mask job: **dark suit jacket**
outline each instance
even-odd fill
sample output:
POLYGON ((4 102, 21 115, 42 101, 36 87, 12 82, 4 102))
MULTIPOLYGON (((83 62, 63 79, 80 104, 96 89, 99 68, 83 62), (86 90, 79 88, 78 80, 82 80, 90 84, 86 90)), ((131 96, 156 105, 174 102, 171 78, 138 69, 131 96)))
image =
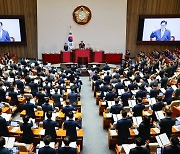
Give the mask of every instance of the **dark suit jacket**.
POLYGON ((33 143, 33 140, 34 136, 32 131, 31 128, 33 125, 33 123, 22 123, 20 126, 21 131, 23 131, 22 137, 22 141, 27 144, 29 144, 33 143))
POLYGON ((150 96, 151 98, 155 97, 156 98, 158 96, 159 92, 156 88, 154 88, 150 90, 150 96))
POLYGON ((11 101, 10 101, 12 105, 18 105, 18 98, 17 97, 18 93, 16 92, 9 92, 9 96, 11 97, 11 101))
POLYGON ((171 32, 169 30, 165 29, 165 31, 161 39, 161 29, 159 29, 157 30, 156 31, 151 33, 150 38, 156 38, 156 41, 170 41, 171 39, 171 32))
POLYGON ((149 150, 147 148, 141 147, 134 147, 136 148, 132 148, 129 153, 130 154, 150 154, 149 150))
POLYGON ((132 123, 130 119, 123 118, 123 119, 117 121, 116 129, 118 130, 118 137, 119 139, 124 138, 128 139, 128 138, 130 135, 129 129, 132 125, 132 123))
POLYGON ((36 95, 36 96, 38 100, 38 105, 42 106, 42 105, 45 101, 46 94, 45 96, 45 94, 41 92, 37 92, 36 95))
POLYGON ((8 148, 3 147, 1 148, 0 149, 0 154, 11 154, 11 153, 8 149, 8 148))
POLYGON ((61 104, 60 99, 62 96, 60 94, 56 93, 54 94, 52 94, 52 98, 54 101, 54 106, 56 107, 60 107, 61 104))
POLYGON ((28 102, 23 105, 23 109, 26 110, 26 115, 27 115, 32 118, 36 118, 35 117, 34 109, 38 107, 32 103, 28 102))
POLYGON ((168 78, 167 77, 163 77, 161 80, 161 86, 162 88, 166 88, 168 80, 168 78))
POLYGON ((70 137, 71 142, 73 142, 77 140, 77 134, 76 127, 81 128, 80 124, 77 122, 73 120, 66 120, 64 123, 64 127, 66 130, 66 135, 70 137))
POLYGON ((37 92, 38 90, 38 84, 33 82, 30 82, 29 85, 31 89, 31 92, 37 92))
POLYGON ((17 80, 16 82, 17 88, 21 91, 19 92, 24 93, 24 84, 21 80, 17 80))
POLYGON ((111 91, 107 93, 105 97, 105 100, 110 101, 114 101, 114 98, 118 97, 116 96, 118 95, 113 92, 111 91))
POLYGON ((143 104, 136 104, 132 109, 133 113, 134 111, 133 115, 134 117, 138 116, 142 116, 142 112, 145 108, 145 105, 143 104))
POLYGON ((55 126, 56 127, 58 127, 58 125, 55 121, 51 120, 44 120, 43 123, 43 127, 45 130, 45 135, 50 135, 52 137, 52 141, 55 141, 56 139, 57 134, 56 136, 55 126))
POLYGON ((38 152, 38 154, 56 154, 56 150, 52 148, 49 146, 45 146, 41 148, 40 148, 38 152))
POLYGON ((120 114, 120 111, 123 110, 123 106, 121 105, 114 105, 112 106, 111 107, 110 112, 113 114, 120 114))
POLYGON ((145 145, 145 141, 150 139, 150 131, 151 125, 149 124, 150 125, 145 125, 145 123, 143 122, 141 122, 138 128, 139 133, 138 136, 142 138, 145 145))
POLYGON ((2 117, 0 115, 0 136, 8 136, 8 129, 6 120, 2 117))
POLYGON ((52 106, 52 105, 44 103, 42 106, 42 111, 43 109, 44 113, 49 111, 53 111, 54 110, 52 106))
POLYGON ((172 133, 172 126, 175 125, 175 119, 168 117, 163 119, 159 122, 159 125, 161 129, 160 128, 160 133, 166 133, 169 138, 172 133))
POLYGON ((62 112, 65 113, 65 116, 68 116, 68 113, 71 111, 75 110, 72 106, 68 105, 67 105, 63 107, 62 112))
POLYGON ((0 42, 10 42, 10 37, 8 32, 4 30, 2 30, 2 37, 0 38, 0 42))
POLYGON ((58 151, 57 149, 56 152, 58 154, 77 154, 77 149, 76 148, 68 147, 59 147, 58 151))
POLYGON ((180 146, 175 146, 171 145, 166 147, 163 149, 163 154, 179 154, 180 152, 180 146))
POLYGON ((70 102, 70 103, 72 106, 75 101, 76 105, 78 101, 78 97, 77 93, 73 92, 72 92, 68 94, 68 98, 70 102))
POLYGON ((173 88, 168 88, 165 93, 165 96, 164 101, 168 102, 169 103, 172 99, 172 95, 174 91, 173 88))
POLYGON ((6 93, 3 88, 0 88, 0 103, 2 101, 6 102, 6 93))
POLYGON ((106 75, 104 78, 104 81, 108 84, 109 84, 112 77, 110 75, 106 75))
POLYGON ((135 97, 137 98, 141 97, 140 98, 146 97, 146 91, 142 90, 138 90, 140 91, 137 91, 135 97))
POLYGON ((138 86, 138 85, 134 83, 130 83, 128 86, 128 87, 130 90, 134 90, 136 88, 137 90, 138 86))
POLYGON ((131 98, 131 93, 130 92, 126 92, 121 95, 121 99, 123 103, 123 106, 128 106, 129 104, 128 103, 128 99, 131 98))

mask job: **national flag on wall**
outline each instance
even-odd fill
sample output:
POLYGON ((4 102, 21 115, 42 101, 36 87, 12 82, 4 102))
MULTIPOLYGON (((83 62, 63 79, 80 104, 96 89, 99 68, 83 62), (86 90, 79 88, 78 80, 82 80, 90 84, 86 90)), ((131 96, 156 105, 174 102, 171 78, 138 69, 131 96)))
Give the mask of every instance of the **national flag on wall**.
POLYGON ((71 28, 70 26, 70 30, 68 38, 68 45, 70 50, 72 50, 74 48, 73 41, 73 36, 72 35, 71 28))

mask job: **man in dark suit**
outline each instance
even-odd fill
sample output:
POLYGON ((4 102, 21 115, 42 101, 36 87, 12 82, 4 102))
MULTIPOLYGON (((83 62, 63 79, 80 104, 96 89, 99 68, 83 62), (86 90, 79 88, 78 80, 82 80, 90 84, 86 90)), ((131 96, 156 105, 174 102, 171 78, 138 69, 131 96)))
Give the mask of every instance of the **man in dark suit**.
POLYGON ((2 88, 3 84, 4 83, 0 82, 0 102, 6 102, 6 91, 2 88))
POLYGON ((172 126, 175 125, 175 119, 171 118, 172 112, 173 111, 167 110, 166 113, 166 117, 159 122, 160 130, 161 135, 162 133, 166 133, 168 137, 170 137, 172 133, 172 126))
POLYGON ((164 76, 161 78, 161 88, 166 88, 167 86, 168 78, 166 73, 162 75, 164 76))
POLYGON ((170 145, 166 147, 164 147, 163 152, 163 154, 179 154, 180 152, 180 148, 179 141, 177 137, 173 136, 171 139, 171 145, 170 145))
POLYGON ((93 80, 95 81, 99 79, 99 76, 97 71, 95 71, 95 73, 92 77, 93 80))
POLYGON ((12 106, 16 105, 18 107, 19 106, 18 99, 17 97, 18 93, 14 91, 14 87, 10 87, 9 97, 11 97, 11 98, 10 102, 12 106))
POLYGON ((107 74, 104 78, 104 82, 107 84, 110 84, 110 82, 112 78, 112 77, 108 71, 107 74))
POLYGON ((135 82, 136 81, 132 82, 128 85, 128 88, 131 90, 135 90, 139 87, 138 86, 135 82))
POLYGON ((122 119, 117 121, 116 130, 118 131, 118 135, 119 145, 126 144, 128 143, 128 138, 130 135, 129 129, 132 125, 132 121, 129 119, 127 119, 127 113, 124 109, 122 112, 122 117, 123 117, 122 119))
POLYGON ((113 90, 113 88, 111 87, 109 87, 109 90, 105 97, 105 100, 110 101, 114 101, 114 100, 117 96, 117 94, 111 90, 113 90))
POLYGON ((28 123, 29 119, 29 116, 27 115, 23 117, 23 122, 24 123, 20 124, 20 130, 23 132, 22 137, 22 142, 28 144, 29 144, 33 143, 34 133, 33 135, 32 129, 31 129, 33 125, 32 120, 31 123, 28 123))
POLYGON ((75 92, 73 88, 72 88, 70 93, 68 94, 68 98, 70 102, 70 103, 73 107, 77 107, 78 99, 78 94, 76 93, 75 92))
POLYGON ((128 98, 129 100, 132 96, 130 92, 129 92, 127 87, 125 87, 124 90, 125 92, 121 95, 121 99, 123 103, 123 106, 128 106, 129 105, 128 102, 128 98))
POLYGON ((59 107, 59 109, 61 105, 60 98, 62 98, 62 95, 58 93, 58 89, 56 87, 54 91, 56 92, 53 94, 52 95, 52 100, 54 100, 54 107, 59 107))
POLYGON ((41 91, 43 90, 42 87, 40 87, 39 90, 40 91, 36 93, 36 97, 38 100, 38 105, 41 106, 42 106, 43 103, 44 105, 46 95, 41 91))
POLYGON ((142 98, 142 99, 146 97, 146 92, 143 86, 141 84, 139 88, 140 90, 136 92, 135 98, 142 98))
POLYGON ((137 104, 132 108, 133 114, 134 117, 141 116, 142 116, 142 112, 145 108, 145 106, 146 105, 142 104, 142 98, 137 98, 137 104))
POLYGON ((107 63, 108 62, 106 62, 102 69, 102 70, 106 70, 104 71, 110 70, 110 68, 107 63))
POLYGON ((46 86, 45 84, 44 89, 46 90, 46 94, 49 98, 50 94, 50 90, 53 88, 50 86, 49 86, 47 81, 45 82, 46 86))
POLYGON ((180 84, 178 84, 178 86, 174 93, 175 94, 174 99, 176 100, 180 100, 180 84))
POLYGON ((124 89, 124 86, 120 79, 119 79, 117 84, 115 86, 116 92, 118 95, 118 89, 124 89))
POLYGON ((68 117, 69 115, 69 120, 66 120, 64 123, 64 128, 66 131, 66 135, 70 137, 70 141, 73 142, 75 142, 77 139, 77 134, 76 127, 81 128, 81 124, 73 120, 73 117, 74 115, 72 111, 70 111, 68 117))
POLYGON ((166 91, 164 95, 165 95, 164 99, 165 103, 166 101, 168 105, 171 103, 172 99, 172 95, 174 91, 172 87, 170 87, 172 86, 168 84, 167 87, 166 91))
POLYGON ((43 139, 45 146, 39 149, 38 154, 56 154, 56 150, 50 147, 49 145, 51 141, 51 136, 47 135, 43 138, 43 139))
POLYGON ((2 112, 2 108, 0 108, 0 136, 8 136, 8 129, 6 120, 1 116, 2 112))
POLYGON ((34 83, 34 79, 31 79, 31 83, 30 81, 29 86, 31 88, 31 92, 33 96, 35 96, 37 91, 38 91, 38 87, 40 86, 36 83, 34 83))
POLYGON ((155 84, 154 84, 152 89, 151 89, 149 94, 151 99, 152 98, 153 98, 154 96, 156 99, 159 94, 159 89, 158 91, 155 84))
POLYGON ((5 138, 2 136, 0 136, 0 153, 3 154, 10 154, 12 153, 8 150, 9 149, 3 146, 6 144, 5 138))
POLYGON ((149 144, 148 146, 149 142, 146 142, 146 146, 144 147, 142 147, 143 143, 143 141, 141 137, 137 137, 139 138, 136 138, 136 147, 131 149, 130 150, 129 154, 150 154, 150 153, 149 144))
POLYGON ((56 153, 59 154, 77 154, 77 149, 75 148, 73 148, 69 146, 70 142, 70 137, 68 136, 66 136, 63 141, 65 145, 64 147, 59 147, 57 151, 56 149, 56 153))
POLYGON ((52 112, 50 111, 46 113, 46 115, 48 119, 43 121, 43 127, 45 130, 45 135, 50 135, 52 139, 53 142, 57 141, 56 140, 56 135, 57 137, 55 127, 59 127, 58 123, 55 121, 51 120, 52 114, 52 112))
POLYGON ((21 94, 24 94, 24 84, 21 80, 21 78, 22 77, 18 76, 18 80, 16 82, 17 87, 20 91, 21 94))
POLYGON ((51 107, 53 106, 49 104, 49 98, 47 98, 46 97, 45 102, 46 103, 42 104, 42 109, 44 112, 44 114, 49 111, 54 111, 53 107, 51 107))
POLYGON ((76 111, 75 108, 74 108, 69 104, 69 100, 66 100, 66 106, 63 107, 62 111, 65 115, 66 116, 64 117, 69 116, 69 112, 72 111, 76 111))
POLYGON ((34 109, 38 107, 37 106, 30 102, 30 97, 26 97, 26 102, 23 106, 22 109, 26 111, 26 115, 27 115, 32 118, 36 118, 35 117, 34 109))
POLYGON ((112 114, 120 114, 120 111, 123 110, 123 106, 119 104, 119 99, 115 99, 115 105, 111 106, 110 111, 112 114))
POLYGON ((85 49, 85 45, 83 41, 81 41, 79 45, 79 49, 85 49))

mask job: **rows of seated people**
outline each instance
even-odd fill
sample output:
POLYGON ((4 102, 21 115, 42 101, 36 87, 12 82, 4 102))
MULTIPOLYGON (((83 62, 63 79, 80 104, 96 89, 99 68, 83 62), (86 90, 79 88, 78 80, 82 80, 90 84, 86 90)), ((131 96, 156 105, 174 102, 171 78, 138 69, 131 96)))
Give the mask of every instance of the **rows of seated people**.
POLYGON ((80 94, 82 82, 79 77, 80 73, 75 65, 71 66, 66 69, 52 67, 51 64, 44 65, 39 61, 30 61, 26 59, 23 59, 18 62, 13 61, 9 54, 4 54, 3 62, 0 65, 0 134, 0 153, 11 153, 13 149, 18 149, 13 146, 22 143, 33 145, 30 151, 35 151, 35 145, 39 150, 38 154, 51 153, 66 153, 71 154, 80 153, 79 145, 82 146, 83 131, 82 130, 82 120, 80 94), (9 150, 3 147, 6 142, 14 139, 15 142, 9 150), (80 141, 78 141, 78 134, 80 137, 80 141))
MULTIPOLYGON (((100 72, 95 69, 90 70, 90 74, 92 81, 92 88, 97 100, 97 104, 99 104, 99 114, 103 116, 104 123, 103 121, 104 128, 109 127, 109 147, 118 143, 117 147, 130 143, 134 143, 136 137, 136 143, 142 145, 150 141, 155 143, 155 136, 165 133, 169 139, 175 135, 173 139, 175 146, 174 150, 179 153, 180 148, 178 145, 176 136, 178 138, 180 133, 179 122, 180 110, 179 106, 180 102, 180 70, 178 67, 180 63, 179 60, 179 53, 173 52, 167 50, 165 51, 154 51, 147 56, 144 52, 140 52, 135 61, 132 58, 127 61, 123 61, 121 65, 111 70, 107 63, 100 72), (177 107, 177 113, 172 113, 173 107, 177 107)), ((132 153, 140 153, 139 149, 134 149, 132 153)), ((146 152, 144 153, 148 153, 151 151, 146 152)))

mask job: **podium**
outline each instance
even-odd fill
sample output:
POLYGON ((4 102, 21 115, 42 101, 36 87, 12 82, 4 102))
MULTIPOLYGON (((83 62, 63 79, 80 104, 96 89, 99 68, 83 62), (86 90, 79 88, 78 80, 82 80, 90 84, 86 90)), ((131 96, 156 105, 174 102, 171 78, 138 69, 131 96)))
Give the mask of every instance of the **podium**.
POLYGON ((86 64, 91 62, 92 60, 92 51, 88 49, 84 50, 76 49, 74 52, 74 62, 77 63, 82 63, 86 64))

